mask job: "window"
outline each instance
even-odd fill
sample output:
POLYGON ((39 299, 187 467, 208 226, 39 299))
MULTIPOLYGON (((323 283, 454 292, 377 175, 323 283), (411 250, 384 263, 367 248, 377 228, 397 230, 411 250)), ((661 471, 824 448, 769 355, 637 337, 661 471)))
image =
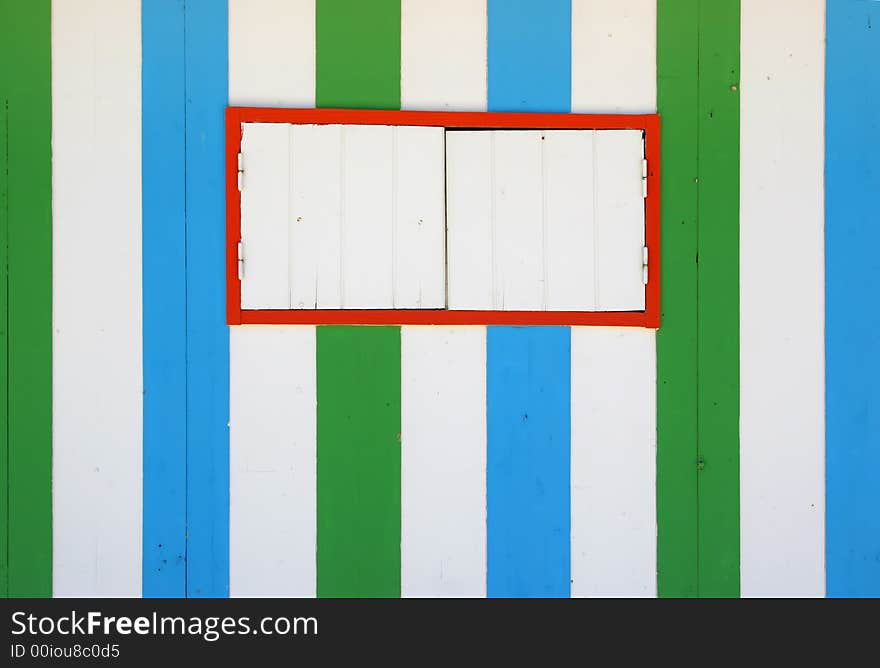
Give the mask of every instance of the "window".
POLYGON ((525 114, 228 108, 227 114, 228 318, 230 323, 457 324, 590 324, 659 327, 659 119, 655 116, 595 116, 571 114, 525 114))

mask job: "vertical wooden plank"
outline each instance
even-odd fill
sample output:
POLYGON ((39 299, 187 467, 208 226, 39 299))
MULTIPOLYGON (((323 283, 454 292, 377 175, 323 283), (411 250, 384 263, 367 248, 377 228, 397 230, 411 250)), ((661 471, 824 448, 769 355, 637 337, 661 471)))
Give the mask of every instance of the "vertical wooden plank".
POLYGON ((388 308, 393 302, 393 222, 395 169, 394 162, 393 128, 385 126, 353 126, 342 127, 342 225, 341 236, 342 258, 342 308, 388 308))
POLYGON ((880 52, 880 4, 846 0, 827 3, 826 154, 826 224, 825 231, 826 313, 825 320, 827 444, 827 592, 829 596, 880 596, 880 515, 877 510, 880 499, 877 477, 880 464, 880 413, 877 409, 880 393, 880 316, 875 306, 880 282, 880 264, 877 249, 880 244, 880 231, 877 224, 877 194, 880 184, 876 163, 880 140, 880 74, 876 66, 880 52))
POLYGON ((492 308, 493 300, 494 252, 493 143, 493 132, 449 131, 446 135, 447 256, 448 308, 455 310, 484 310, 492 308))
POLYGON ((611 2, 604 0, 572 0, 572 111, 588 113, 652 113, 656 108, 657 0, 626 0, 611 2))
POLYGON ((230 595, 235 596, 315 596, 316 590, 316 506, 316 410, 315 327, 280 327, 240 326, 231 329, 231 345, 236 354, 231 358, 230 393, 231 484, 230 529, 230 595))
MULTIPOLYGON (((8 578, 9 570, 8 556, 9 534, 9 469, 8 465, 9 443, 9 413, 8 409, 9 383, 8 362, 9 340, 8 299, 9 289, 8 264, 9 193, 8 188, 8 97, 6 93, 7 68, 0 65, 0 597, 8 597, 9 582, 8 578)), ((7 41, 3 40, 0 44, 0 63, 6 63, 11 59, 7 51, 7 41)), ((0 4, 0 16, 6 21, 7 17, 5 4, 0 4)))
POLYGON ((446 241, 444 133, 443 128, 411 127, 394 127, 394 170, 393 263, 393 307, 406 309, 423 308, 444 308, 446 304, 445 250, 446 241))
POLYGON ((317 592, 319 597, 398 597, 400 593, 400 440, 401 436, 400 359, 400 327, 351 327, 339 326, 317 328, 317 427, 318 449, 317 472, 317 592))
POLYGON ((401 390, 402 464, 401 588, 403 597, 484 597, 486 592, 486 330, 482 327, 403 327, 401 331, 402 386, 401 390))
POLYGON ((229 333, 225 315, 225 227, 220 223, 225 217, 224 158, 224 111, 228 101, 228 26, 227 5, 209 0, 186 0, 186 167, 187 371, 187 595, 193 597, 225 597, 229 590, 229 514, 229 333))
POLYGON ((740 0, 703 1, 700 10, 699 91, 698 232, 698 309, 697 313, 699 481, 700 520, 699 531, 699 595, 709 597, 738 596, 740 590, 739 417, 739 118, 740 0))
POLYGON ((675 0, 657 4, 658 18, 658 109, 662 119, 662 164, 661 203, 662 227, 661 328, 657 333, 657 406, 658 448, 657 471, 658 556, 658 595, 671 597, 698 596, 698 547, 697 334, 697 268, 698 136, 698 57, 700 0, 675 0))
POLYGON ((570 327, 489 327, 487 337, 487 481, 488 593, 489 597, 567 597, 570 593, 570 372, 570 327))
POLYGON ((401 108, 406 109, 484 111, 486 107, 487 85, 487 17, 486 0, 446 0, 441 3, 430 0, 401 0, 401 108))
POLYGON ((142 5, 142 84, 143 368, 144 389, 143 410, 143 595, 147 597, 185 597, 186 591, 186 321, 185 137, 184 0, 162 0, 142 5))
POLYGON ((229 89, 236 105, 245 106, 280 106, 313 107, 315 99, 315 0, 229 0, 229 89))
MULTIPOLYGON (((241 326, 230 329, 230 595, 315 595, 316 589, 316 377, 315 327, 270 328, 241 326)), ((231 104, 314 106, 315 92, 315 55, 314 0, 233 0, 229 6, 229 95, 231 104)), ((321 150, 324 128, 290 128, 291 221, 296 220, 295 192, 302 178, 338 190, 338 178, 331 181, 325 175, 325 152, 321 150), (308 165, 296 160, 298 144, 320 135, 314 155, 322 157, 308 165)), ((331 307, 339 307, 338 236, 336 243, 335 282, 314 273, 315 264, 303 265, 303 257, 291 253, 291 291, 294 307, 305 297, 293 290, 310 266, 312 283, 317 279, 320 290, 307 290, 314 309, 316 296, 329 294, 336 300, 331 307), (304 274, 295 273, 302 266, 304 274)), ((334 176, 338 176, 338 129, 327 129, 328 136, 337 138, 328 153, 336 159, 334 176)), ((291 226, 292 248, 303 233, 302 224, 291 226)), ((309 260, 323 268, 320 255, 309 260)))
POLYGON ((541 310, 544 305, 543 279, 545 266, 542 155, 540 131, 493 131, 493 153, 492 157, 494 250, 493 308, 501 310, 541 310))
POLYGON ((287 124, 243 123, 241 154, 244 173, 241 197, 241 234, 244 262, 241 285, 241 304, 243 309, 285 309, 291 306, 289 283, 289 238, 292 225, 290 218, 290 130, 287 124))
MULTIPOLYGON (((318 596, 400 596, 400 463, 399 440, 400 426, 400 329, 393 327, 320 327, 317 334, 318 418, 318 596)), ((316 105, 395 109, 400 107, 400 3, 396 0, 379 0, 368 4, 354 0, 316 0, 316 105)))
POLYGON ((4 107, 5 150, 3 179, 4 206, 6 293, 4 315, 6 322, 6 385, 4 389, 6 444, 1 494, 5 499, 5 509, 0 526, 6 548, 0 560, 0 594, 11 597, 46 597, 52 594, 51 434, 52 426, 52 344, 51 85, 50 62, 51 55, 50 2, 19 3, 7 0, 0 7, 4 25, 15 27, 5 32, 0 75, 0 102, 4 107))
POLYGON ((654 484, 656 449, 656 374, 654 333, 648 330, 572 327, 571 353, 572 523, 572 596, 654 596, 656 592, 656 524, 654 484))
POLYGON ((641 131, 600 131, 595 133, 595 203, 596 219, 595 226, 596 304, 599 311, 620 311, 645 310, 645 289, 642 273, 643 260, 642 249, 645 243, 645 201, 642 194, 642 167, 643 155, 641 131))
POLYGON ((142 447, 141 152, 140 3, 136 1, 93 0, 85 3, 74 0, 57 0, 52 3, 53 117, 53 344, 54 348, 53 399, 53 579, 55 596, 139 596, 141 592, 142 447))
POLYGON ((545 272, 544 277, 544 307, 549 310, 596 310, 596 274, 595 233, 593 131, 546 131, 542 142, 543 160, 545 272))
POLYGON ((342 307, 342 266, 341 262, 342 200, 342 126, 313 126, 291 126, 290 131, 290 218, 291 223, 289 256, 290 284, 290 303, 292 308, 308 308, 337 309, 342 307))
POLYGON ((316 0, 316 104, 320 107, 342 107, 391 109, 400 109, 400 66, 401 48, 400 25, 401 0, 374 0, 368 3, 357 0, 316 0))
MULTIPOLYGON (((487 337, 487 453, 488 596, 568 596, 570 592, 570 328, 489 327, 487 337)), ((528 0, 488 0, 488 110, 496 111, 570 112, 571 95, 571 6, 569 0, 536 3, 528 0)))
POLYGON ((743 596, 823 596, 825 592, 824 342, 823 195, 825 0, 787 1, 770 4, 754 0, 742 0, 741 220, 740 343, 741 421, 741 547, 742 591, 743 596), (780 257, 797 257, 797 271, 780 271, 780 257))

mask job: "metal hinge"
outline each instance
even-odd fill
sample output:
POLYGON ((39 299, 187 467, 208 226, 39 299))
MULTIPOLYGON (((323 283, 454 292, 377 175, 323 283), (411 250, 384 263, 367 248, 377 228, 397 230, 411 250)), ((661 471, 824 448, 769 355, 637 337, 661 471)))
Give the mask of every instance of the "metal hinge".
POLYGON ((243 160, 243 155, 240 151, 238 154, 237 170, 238 170, 237 176, 238 182, 238 190, 241 192, 243 188, 243 177, 244 173, 243 160))
POLYGON ((642 194, 643 198, 647 198, 648 192, 648 160, 643 158, 642 165, 642 194))
POLYGON ((241 280, 243 279, 244 267, 243 242, 239 241, 237 245, 237 259, 238 279, 241 280))
POLYGON ((642 280, 644 285, 648 285, 648 247, 643 245, 642 254, 642 280))

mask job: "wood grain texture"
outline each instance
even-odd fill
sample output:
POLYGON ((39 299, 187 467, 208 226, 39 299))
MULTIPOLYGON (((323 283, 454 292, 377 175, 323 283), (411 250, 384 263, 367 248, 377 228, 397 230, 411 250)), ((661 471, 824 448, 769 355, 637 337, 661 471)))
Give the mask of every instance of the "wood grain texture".
POLYGON ((4 437, 0 441, 0 536, 0 595, 11 597, 49 597, 52 593, 52 509, 51 480, 52 436, 52 292, 51 27, 50 2, 42 0, 26 3, 4 0, 0 6, 2 25, 15 27, 4 32, 0 53, 0 99, 4 155, 0 186, 0 237, 3 241, 3 301, 0 305, 4 365, 1 369, 4 437))
POLYGON ((481 327, 403 327, 401 331, 402 470, 401 497, 401 594, 410 597, 485 597, 486 587, 486 329, 481 327))
POLYGON ((230 464, 230 596, 264 596, 315 597, 316 586, 316 356, 314 327, 276 327, 242 326, 231 329, 230 422, 231 459, 230 464))
POLYGON ((824 0, 786 1, 770 4, 752 0, 742 0, 741 218, 740 343, 741 415, 741 563, 743 596, 825 596, 825 566, 824 259, 824 0), (782 257, 797 257, 797 271, 779 270, 782 257))
POLYGON ((136 1, 90 0, 57 0, 52 3, 53 37, 53 382, 53 579, 55 596, 139 596, 141 592, 142 518, 142 375, 140 3, 136 1))
POLYGON ((656 454, 656 370, 654 332, 647 330, 572 327, 571 335, 571 596, 618 596, 639 597, 656 596, 656 519, 655 496, 656 454))

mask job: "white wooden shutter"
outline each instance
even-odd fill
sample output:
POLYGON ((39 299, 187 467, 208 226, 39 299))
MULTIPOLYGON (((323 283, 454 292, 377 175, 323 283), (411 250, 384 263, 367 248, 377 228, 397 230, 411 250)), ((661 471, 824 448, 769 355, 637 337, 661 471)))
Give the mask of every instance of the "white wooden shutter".
POLYGON ((303 125, 247 123, 243 125, 242 164, 244 171, 241 204, 241 223, 244 264, 242 280, 242 309, 381 309, 444 308, 445 300, 444 128, 352 125, 303 125))
POLYGON ((448 280, 449 284, 448 305, 450 309, 507 310, 641 311, 646 305, 641 263, 645 231, 645 212, 642 185, 643 144, 641 131, 541 130, 458 131, 447 131, 448 280))

